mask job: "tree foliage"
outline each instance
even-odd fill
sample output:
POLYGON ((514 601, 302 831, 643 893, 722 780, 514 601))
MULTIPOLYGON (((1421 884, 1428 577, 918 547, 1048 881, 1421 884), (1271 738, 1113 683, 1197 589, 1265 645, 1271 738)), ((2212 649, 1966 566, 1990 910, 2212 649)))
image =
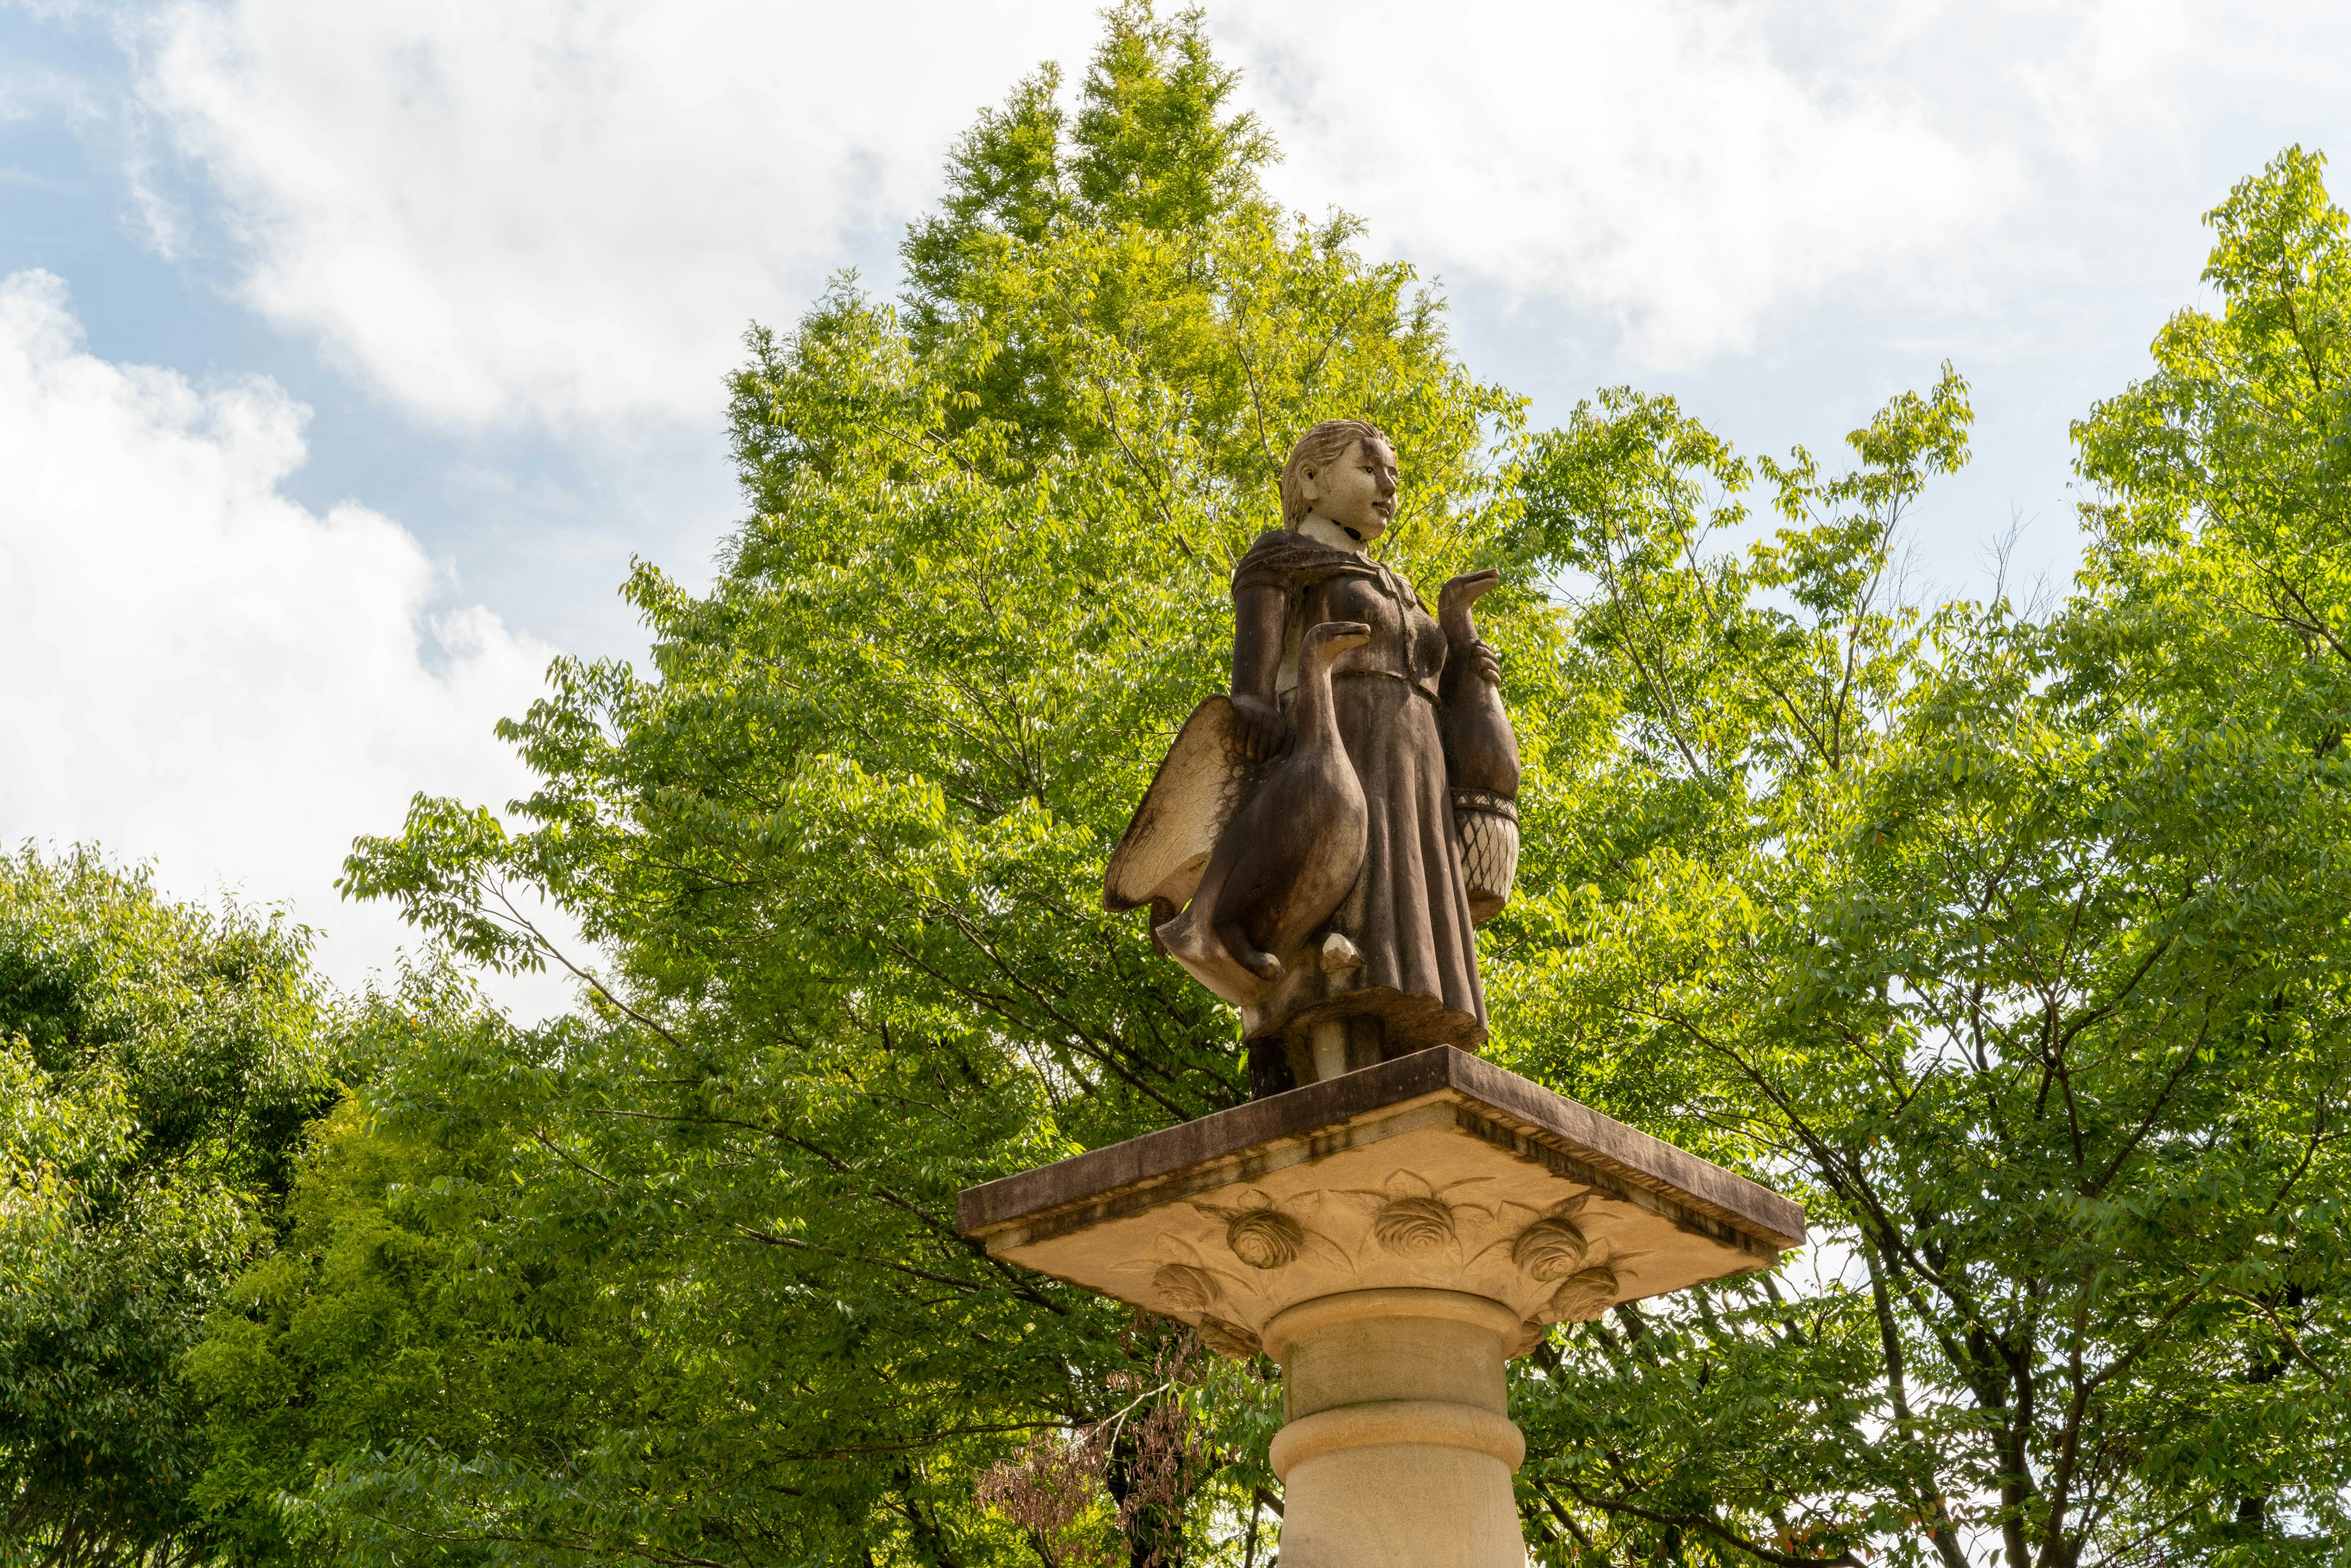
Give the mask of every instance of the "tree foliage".
POLYGON ((212 1544, 190 1490, 209 1462, 201 1404, 182 1366, 226 1285, 270 1247, 273 1216, 291 1179, 305 1126, 337 1093, 320 995, 308 971, 306 934, 282 921, 235 910, 216 915, 162 899, 141 872, 119 870, 87 850, 48 859, 30 851, 0 857, 0 1563, 57 1566, 203 1562, 212 1544))
POLYGON ((2080 428, 2092 556, 2073 599, 2038 622, 1998 601, 1904 612, 1888 596, 1900 511, 1930 475, 1961 461, 1966 418, 1959 382, 1895 402, 1853 438, 1854 475, 1823 485, 1808 457, 1757 469, 1782 526, 1740 555, 1701 549, 1751 476, 1665 400, 1609 396, 1536 444, 1525 524, 1594 583, 1570 609, 1598 688, 1619 694, 1618 749, 1572 819, 1582 863, 1563 868, 1500 992, 1513 1061, 1559 1087, 1802 1191, 1818 1233, 1851 1264, 1789 1296, 1704 1291, 1568 1334, 1520 1392, 1535 1454, 1524 1477, 1551 1516, 1558 1550, 1857 1562, 1876 1542, 1957 1563, 2291 1562, 2331 1557, 2344 1525, 2343 1250, 2346 836, 2341 656, 2326 637, 2346 611, 2330 457, 2343 429, 2330 361, 2344 304, 2342 218, 2317 186, 2315 160, 2290 152, 2212 214, 2221 317, 2183 312, 2157 341, 2157 375, 2095 410, 2080 428))

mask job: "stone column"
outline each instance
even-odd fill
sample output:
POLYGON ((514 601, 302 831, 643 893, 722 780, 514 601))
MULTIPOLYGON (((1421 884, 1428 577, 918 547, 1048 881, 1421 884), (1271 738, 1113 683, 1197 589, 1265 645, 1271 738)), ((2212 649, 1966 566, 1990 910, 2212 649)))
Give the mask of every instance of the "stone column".
POLYGON ((1280 1312, 1263 1334, 1266 1352, 1282 1366, 1286 1423, 1270 1445, 1271 1468, 1284 1487, 1282 1568, 1524 1568, 1525 1553, 1510 1480, 1524 1454, 1524 1440, 1506 1414, 1504 1360, 1521 1326, 1518 1314, 1498 1301, 1453 1291, 1403 1288, 1358 1291, 1315 1298, 1280 1312))
POLYGON ((1281 1366, 1286 1419, 1268 1456, 1284 1488, 1281 1568, 1525 1568, 1511 1479, 1525 1448, 1506 1411, 1504 1363, 1535 1345, 1547 1324, 1770 1265, 1805 1236, 1802 1209, 1758 1186, 1460 1051, 1440 1046, 964 1191, 957 1223, 994 1255, 1193 1325, 1208 1346, 1237 1358, 1268 1354, 1281 1366))

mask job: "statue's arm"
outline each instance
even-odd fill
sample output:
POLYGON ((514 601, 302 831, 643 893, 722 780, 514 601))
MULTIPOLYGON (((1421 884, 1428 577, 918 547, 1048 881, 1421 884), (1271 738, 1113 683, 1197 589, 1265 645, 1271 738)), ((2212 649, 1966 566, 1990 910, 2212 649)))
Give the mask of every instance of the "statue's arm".
POLYGON ((1519 787, 1520 768, 1513 728, 1499 695, 1500 668, 1497 653, 1477 634, 1470 611, 1471 602, 1499 582, 1499 573, 1489 570, 1465 574, 1446 582, 1439 595, 1439 622, 1449 650, 1438 685, 1449 781, 1454 787, 1486 790, 1514 799, 1519 787))
POLYGON ((1232 692, 1241 750, 1248 760, 1259 761, 1276 755, 1288 741, 1288 726, 1277 707, 1275 685, 1282 654, 1290 597, 1280 586, 1256 584, 1236 589, 1235 597, 1236 622, 1232 692))
MULTIPOLYGON (((1462 668, 1462 674, 1499 688, 1501 679, 1499 654, 1480 638, 1469 644, 1462 668)), ((1448 653, 1448 662, 1457 655, 1448 653)))
POLYGON ((1452 786, 1488 789, 1515 797, 1520 767, 1514 729, 1499 693, 1502 674, 1498 653, 1481 639, 1451 648, 1439 681, 1440 702, 1445 715, 1447 781, 1452 786))

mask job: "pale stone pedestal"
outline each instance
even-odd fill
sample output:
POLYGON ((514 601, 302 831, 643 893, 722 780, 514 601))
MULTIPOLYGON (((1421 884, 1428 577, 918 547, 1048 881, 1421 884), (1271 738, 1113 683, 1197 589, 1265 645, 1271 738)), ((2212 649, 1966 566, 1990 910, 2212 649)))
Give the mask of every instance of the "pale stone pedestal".
POLYGON ((970 1189, 959 1196, 958 1224, 997 1256, 1194 1324, 1210 1345, 1230 1355, 1267 1353, 1283 1368, 1285 1420, 1270 1454, 1285 1490, 1281 1568, 1521 1568, 1526 1558, 1510 1483, 1524 1445, 1506 1412, 1503 1363, 1532 1346, 1546 1322, 1595 1317, 1610 1305, 1770 1265, 1805 1234, 1800 1207, 1741 1178, 1458 1051, 1440 1047, 970 1189))
POLYGON ((1270 1462, 1286 1492, 1281 1561, 1293 1568, 1379 1564, 1520 1568, 1525 1557, 1510 1479, 1525 1452, 1523 1439, 1505 1413, 1504 1360, 1520 1328, 1512 1312, 1488 1298, 1453 1291, 1374 1288, 1314 1298, 1282 1312, 1267 1328, 1267 1349, 1283 1367, 1286 1424, 1271 1444, 1270 1462))

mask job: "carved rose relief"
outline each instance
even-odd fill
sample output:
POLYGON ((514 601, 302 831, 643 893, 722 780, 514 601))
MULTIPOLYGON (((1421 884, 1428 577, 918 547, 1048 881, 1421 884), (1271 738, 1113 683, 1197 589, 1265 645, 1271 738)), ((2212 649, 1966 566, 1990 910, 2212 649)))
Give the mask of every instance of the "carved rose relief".
POLYGON ((1198 1321, 1196 1330, 1202 1341, 1217 1353, 1233 1359, 1247 1360, 1258 1355, 1262 1348, 1258 1336, 1249 1329, 1215 1316, 1203 1314, 1198 1321))
POLYGON ((1159 1266, 1153 1277, 1153 1288, 1168 1306, 1179 1311, 1199 1311, 1212 1304, 1222 1292, 1216 1278, 1202 1267, 1178 1262, 1169 1262, 1159 1266))
POLYGON ((1264 1185, 1238 1184, 1185 1200, 1190 1222, 1161 1229, 1149 1251, 1116 1267, 1135 1277, 1134 1300, 1196 1325, 1205 1342, 1229 1356, 1255 1355, 1265 1327, 1290 1305, 1332 1291, 1392 1288, 1460 1290, 1504 1301, 1525 1319, 1527 1344, 1549 1322, 1594 1319, 1623 1297, 1644 1292, 1619 1272, 1635 1257, 1619 1239, 1637 1214, 1607 1192, 1560 1183, 1552 1203, 1479 1200, 1496 1188, 1495 1178, 1477 1175, 1454 1180, 1399 1161, 1374 1186, 1290 1189, 1310 1167, 1272 1174, 1264 1185))
POLYGON ((1277 1269, 1294 1260, 1303 1248, 1303 1230, 1297 1221, 1276 1209, 1267 1208, 1235 1215, 1227 1225, 1227 1242, 1236 1256, 1252 1268, 1266 1270, 1277 1269))
MULTIPOLYGON (((1369 1218, 1367 1243, 1390 1256, 1409 1260, 1434 1260, 1444 1254, 1458 1259, 1465 1228, 1475 1231, 1491 1224, 1496 1217, 1490 1208, 1459 1200, 1478 1187, 1490 1185, 1489 1178, 1475 1177, 1437 1187, 1415 1172, 1401 1169, 1389 1175, 1380 1189, 1346 1191, 1336 1195, 1353 1201, 1369 1218)), ((1355 1261, 1364 1263, 1360 1247, 1355 1261)))
POLYGON ((1224 1223, 1224 1241, 1231 1255, 1252 1270, 1277 1270, 1295 1261, 1310 1242, 1310 1234, 1297 1219, 1281 1209, 1269 1195, 1256 1188, 1242 1189, 1237 1207, 1195 1201, 1192 1207, 1224 1223))
POLYGON ((1424 1256, 1440 1250, 1456 1239, 1456 1227, 1451 1207, 1434 1197, 1408 1196, 1389 1200, 1375 1213, 1372 1228, 1374 1238, 1388 1251, 1405 1257, 1424 1256))
POLYGON ((1598 1318, 1615 1301, 1621 1284, 1614 1270, 1604 1265, 1584 1269, 1567 1278, 1547 1304, 1548 1315, 1563 1321, 1588 1322, 1598 1318))
POLYGON ((1535 1280, 1547 1281, 1561 1279, 1581 1268, 1589 1248, 1580 1230, 1570 1221, 1561 1218, 1548 1218, 1537 1221, 1520 1233, 1511 1249, 1512 1260, 1535 1280))

